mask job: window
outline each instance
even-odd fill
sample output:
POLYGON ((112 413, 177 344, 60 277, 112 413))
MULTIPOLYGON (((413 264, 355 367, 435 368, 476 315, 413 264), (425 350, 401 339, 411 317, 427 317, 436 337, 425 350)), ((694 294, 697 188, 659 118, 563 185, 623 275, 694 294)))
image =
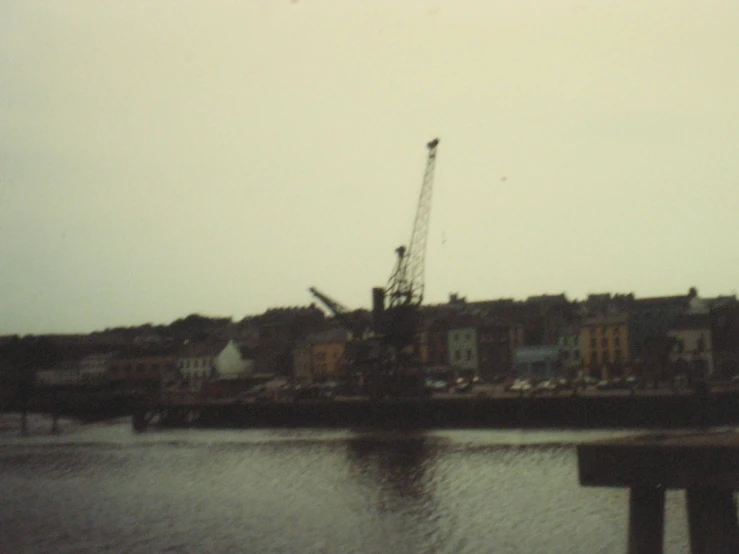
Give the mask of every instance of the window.
POLYGON ((461 360, 461 353, 459 349, 456 349, 454 353, 455 360, 457 361, 461 360))
POLYGON ((469 361, 472 359, 472 353, 471 349, 467 349, 466 354, 466 360, 469 361))
POLYGON ((470 336, 469 333, 465 333, 464 338, 465 340, 469 340, 470 336))
POLYGON ((596 340, 597 339, 593 338, 591 340, 591 347, 594 348, 596 347, 596 340))
POLYGON ((620 337, 616 336, 614 339, 614 344, 616 347, 620 346, 620 337))
POLYGON ((606 349, 608 342, 606 337, 603 337, 601 341, 601 346, 606 349))
POLYGON ((573 353, 573 359, 577 360, 578 359, 580 358, 580 351, 578 350, 574 350, 573 353))

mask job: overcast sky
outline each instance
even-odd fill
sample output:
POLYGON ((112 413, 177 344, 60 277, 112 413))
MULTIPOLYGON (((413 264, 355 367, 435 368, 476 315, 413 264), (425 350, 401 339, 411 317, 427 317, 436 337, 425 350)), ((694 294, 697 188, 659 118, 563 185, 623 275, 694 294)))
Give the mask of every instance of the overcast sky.
POLYGON ((395 261, 394 249, 409 240, 426 157, 426 141, 440 137, 426 268, 426 301, 443 302, 452 291, 476 300, 565 292, 572 299, 598 292, 633 292, 638 296, 685 293, 693 285, 704 295, 732 294, 739 279, 739 3, 733 0, 387 0, 81 1, 3 0, 0 13, 0 333, 86 332, 118 325, 167 322, 192 313, 240 317, 273 307, 310 304, 312 285, 352 307, 370 307, 371 287, 385 284, 395 261))

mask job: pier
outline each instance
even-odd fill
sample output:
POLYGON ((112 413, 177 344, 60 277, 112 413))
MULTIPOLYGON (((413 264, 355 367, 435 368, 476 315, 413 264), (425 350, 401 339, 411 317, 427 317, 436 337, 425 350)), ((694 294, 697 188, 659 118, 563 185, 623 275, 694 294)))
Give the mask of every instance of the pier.
POLYGON ((711 431, 701 429, 688 432, 667 432, 582 444, 578 446, 579 477, 581 485, 599 487, 621 487, 630 489, 628 541, 628 554, 662 554, 663 548, 665 490, 670 489, 685 489, 691 550, 692 554, 735 554, 739 552, 739 530, 734 492, 739 486, 739 434, 733 430, 711 431))

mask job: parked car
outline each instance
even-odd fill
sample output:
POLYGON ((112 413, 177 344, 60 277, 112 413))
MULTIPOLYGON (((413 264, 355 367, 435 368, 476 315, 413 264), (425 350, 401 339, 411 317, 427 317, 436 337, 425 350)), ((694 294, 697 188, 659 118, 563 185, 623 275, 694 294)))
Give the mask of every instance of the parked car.
POLYGON ((455 386, 456 392, 469 392, 472 387, 472 380, 461 377, 456 380, 455 386))
POLYGON ((636 387, 636 377, 616 377, 609 380, 602 380, 596 385, 596 389, 601 390, 627 390, 636 387))
POLYGON ((267 400, 269 397, 266 386, 263 384, 257 385, 245 391, 243 391, 236 396, 236 401, 240 403, 252 403, 267 400))
POLYGON ((516 379, 508 390, 511 392, 517 392, 521 394, 531 391, 533 388, 532 380, 528 379, 516 379))
POLYGON ((425 388, 432 392, 443 392, 447 391, 448 387, 448 383, 444 380, 440 379, 427 378, 425 381, 425 388))
POLYGON ((534 388, 534 392, 538 393, 541 392, 555 392, 557 389, 557 379, 549 379, 539 382, 534 388))
POLYGON ((601 382, 599 379, 589 376, 583 376, 573 379, 571 386, 579 388, 593 388, 597 386, 601 382))

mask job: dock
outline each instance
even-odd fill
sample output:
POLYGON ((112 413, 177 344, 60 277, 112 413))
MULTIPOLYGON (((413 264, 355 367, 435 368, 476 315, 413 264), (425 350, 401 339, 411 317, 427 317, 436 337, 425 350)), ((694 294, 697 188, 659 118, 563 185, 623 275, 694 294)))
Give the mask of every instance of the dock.
POLYGON ((321 427, 412 426, 422 428, 508 428, 512 427, 541 428, 684 428, 689 427, 739 425, 739 398, 735 392, 705 396, 678 395, 573 396, 569 394, 529 397, 491 397, 474 395, 459 395, 454 397, 400 398, 372 401, 366 398, 354 397, 314 400, 242 402, 231 399, 214 400, 166 396, 144 399, 134 408, 134 426, 141 430, 151 425, 217 427, 321 427))
POLYGON ((739 554, 739 530, 734 492, 739 488, 739 434, 733 428, 721 431, 698 429, 694 431, 669 431, 587 443, 577 446, 580 485, 594 487, 620 487, 630 489, 628 541, 628 554, 661 554, 663 550, 665 491, 669 489, 685 489, 691 550, 692 554, 739 554))

